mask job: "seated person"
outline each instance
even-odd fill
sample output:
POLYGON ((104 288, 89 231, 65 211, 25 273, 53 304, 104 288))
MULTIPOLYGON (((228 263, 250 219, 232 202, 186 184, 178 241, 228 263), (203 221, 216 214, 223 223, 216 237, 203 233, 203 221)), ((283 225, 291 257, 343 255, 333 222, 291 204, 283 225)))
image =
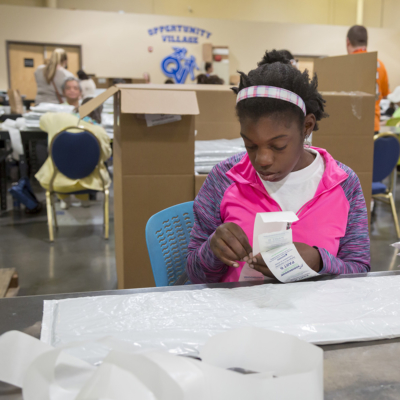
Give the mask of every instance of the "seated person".
POLYGON ((77 110, 80 104, 80 100, 82 96, 82 91, 80 83, 78 79, 74 77, 68 77, 63 83, 62 87, 63 95, 65 98, 65 104, 71 105, 75 107, 75 111, 77 112, 77 110))
POLYGON ((187 270, 190 280, 194 283, 239 281, 244 263, 267 276, 273 276, 260 254, 252 254, 253 231, 256 214, 264 212, 294 211, 300 220, 292 224, 293 240, 298 252, 309 267, 321 274, 343 274, 369 272, 370 268, 370 248, 367 211, 363 194, 358 177, 350 168, 335 160, 326 150, 305 145, 306 139, 318 129, 318 121, 327 116, 324 111, 325 102, 317 88, 317 78, 310 79, 307 71, 301 72, 291 66, 290 61, 275 51, 267 52, 257 68, 247 75, 241 72, 240 87, 233 89, 237 95, 236 110, 247 152, 238 154, 216 165, 208 176, 194 202, 194 224, 188 249, 187 270))
MULTIPOLYGON (((61 209, 67 209, 70 205, 70 196, 64 193, 86 190, 103 190, 102 178, 106 187, 110 185, 110 176, 104 163, 110 158, 112 152, 109 137, 103 127, 94 122, 90 117, 79 121, 78 117, 74 115, 66 113, 47 113, 40 118, 40 128, 48 133, 48 143, 50 144, 54 136, 64 128, 77 125, 82 126, 92 132, 100 142, 101 150, 101 159, 100 172, 102 180, 97 169, 90 175, 82 179, 73 180, 58 172, 53 183, 53 189, 57 194, 61 201, 61 209)), ((54 172, 52 160, 48 157, 46 161, 35 176, 44 189, 49 189, 50 182, 54 172)), ((82 206, 89 206, 89 194, 75 195, 81 202, 82 206)), ((90 114, 94 117, 95 110, 90 114)))
POLYGON ((214 70, 213 71, 213 66, 211 62, 206 62, 205 65, 205 75, 208 77, 212 75, 210 74, 212 74, 214 70))

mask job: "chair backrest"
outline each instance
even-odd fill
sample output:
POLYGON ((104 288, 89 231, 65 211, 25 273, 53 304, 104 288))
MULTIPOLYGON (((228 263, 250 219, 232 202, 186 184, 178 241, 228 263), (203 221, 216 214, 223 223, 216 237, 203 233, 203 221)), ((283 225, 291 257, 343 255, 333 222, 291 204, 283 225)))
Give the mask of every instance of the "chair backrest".
POLYGON ((79 129, 79 132, 71 132, 67 130, 63 130, 54 137, 51 146, 50 153, 54 164, 61 173, 71 179, 82 179, 91 174, 99 163, 101 152, 99 143, 96 137, 90 131, 76 127, 72 129, 79 129))
POLYGON ((374 139, 374 149, 373 172, 373 182, 380 182, 391 174, 391 173, 396 166, 399 159, 400 151, 400 146, 399 141, 396 135, 389 133, 383 133, 378 135, 374 139))
POLYGON ((168 208, 152 216, 148 221, 146 227, 146 240, 155 282, 157 286, 169 286, 173 285, 185 270, 187 250, 190 238, 190 233, 194 223, 193 210, 193 201, 168 208))

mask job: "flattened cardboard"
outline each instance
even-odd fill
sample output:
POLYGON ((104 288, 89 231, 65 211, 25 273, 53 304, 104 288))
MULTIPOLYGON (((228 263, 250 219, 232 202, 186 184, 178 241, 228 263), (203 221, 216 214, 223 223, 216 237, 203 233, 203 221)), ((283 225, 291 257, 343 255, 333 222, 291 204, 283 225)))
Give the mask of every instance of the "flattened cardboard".
POLYGON ((79 107, 79 114, 81 118, 83 118, 90 114, 91 112, 97 108, 102 104, 110 97, 120 90, 115 86, 113 86, 108 89, 88 102, 84 104, 79 107))
POLYGON ((333 57, 319 58, 314 60, 314 71, 318 77, 318 89, 321 91, 343 91, 347 92, 356 91, 360 91, 375 95, 376 87, 377 51, 368 53, 363 53, 333 57))

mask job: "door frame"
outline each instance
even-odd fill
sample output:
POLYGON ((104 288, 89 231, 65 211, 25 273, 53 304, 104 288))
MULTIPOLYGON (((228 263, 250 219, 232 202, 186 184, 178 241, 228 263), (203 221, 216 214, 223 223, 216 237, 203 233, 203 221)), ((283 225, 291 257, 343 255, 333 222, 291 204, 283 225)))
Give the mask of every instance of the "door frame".
POLYGON ((72 47, 79 48, 79 62, 80 60, 79 66, 81 70, 82 68, 82 45, 74 44, 51 43, 39 42, 17 41, 8 41, 7 39, 6 44, 6 51, 7 63, 8 85, 9 90, 11 87, 10 61, 9 56, 9 49, 10 45, 16 44, 19 45, 35 45, 46 46, 67 47, 72 47))

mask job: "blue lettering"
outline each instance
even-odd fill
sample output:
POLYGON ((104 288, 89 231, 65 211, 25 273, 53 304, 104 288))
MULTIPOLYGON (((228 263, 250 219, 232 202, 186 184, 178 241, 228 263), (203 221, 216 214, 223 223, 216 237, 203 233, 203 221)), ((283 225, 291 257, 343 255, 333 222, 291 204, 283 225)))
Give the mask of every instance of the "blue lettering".
POLYGON ((175 27, 179 28, 179 33, 181 31, 182 25, 178 25, 175 27))
POLYGON ((162 39, 164 42, 167 40, 168 36, 164 35, 163 34, 162 39))
POLYGON ((201 36, 203 36, 205 32, 205 30, 201 30, 201 36))
POLYGON ((149 29, 148 32, 149 35, 153 35, 152 29, 149 29))
POLYGON ((188 32, 189 28, 188 26, 184 26, 183 29, 184 27, 184 32, 188 32))
POLYGON ((207 39, 211 36, 211 32, 207 32, 207 39))
POLYGON ((164 28, 163 26, 160 26, 159 29, 161 33, 163 32, 164 28))
POLYGON ((171 25, 171 27, 170 25, 171 31, 176 31, 176 26, 175 25, 171 25))
POLYGON ((190 27, 189 32, 192 33, 196 33, 196 28, 192 27, 190 27))
POLYGON ((193 38, 193 43, 198 44, 198 38, 196 37, 193 38))

